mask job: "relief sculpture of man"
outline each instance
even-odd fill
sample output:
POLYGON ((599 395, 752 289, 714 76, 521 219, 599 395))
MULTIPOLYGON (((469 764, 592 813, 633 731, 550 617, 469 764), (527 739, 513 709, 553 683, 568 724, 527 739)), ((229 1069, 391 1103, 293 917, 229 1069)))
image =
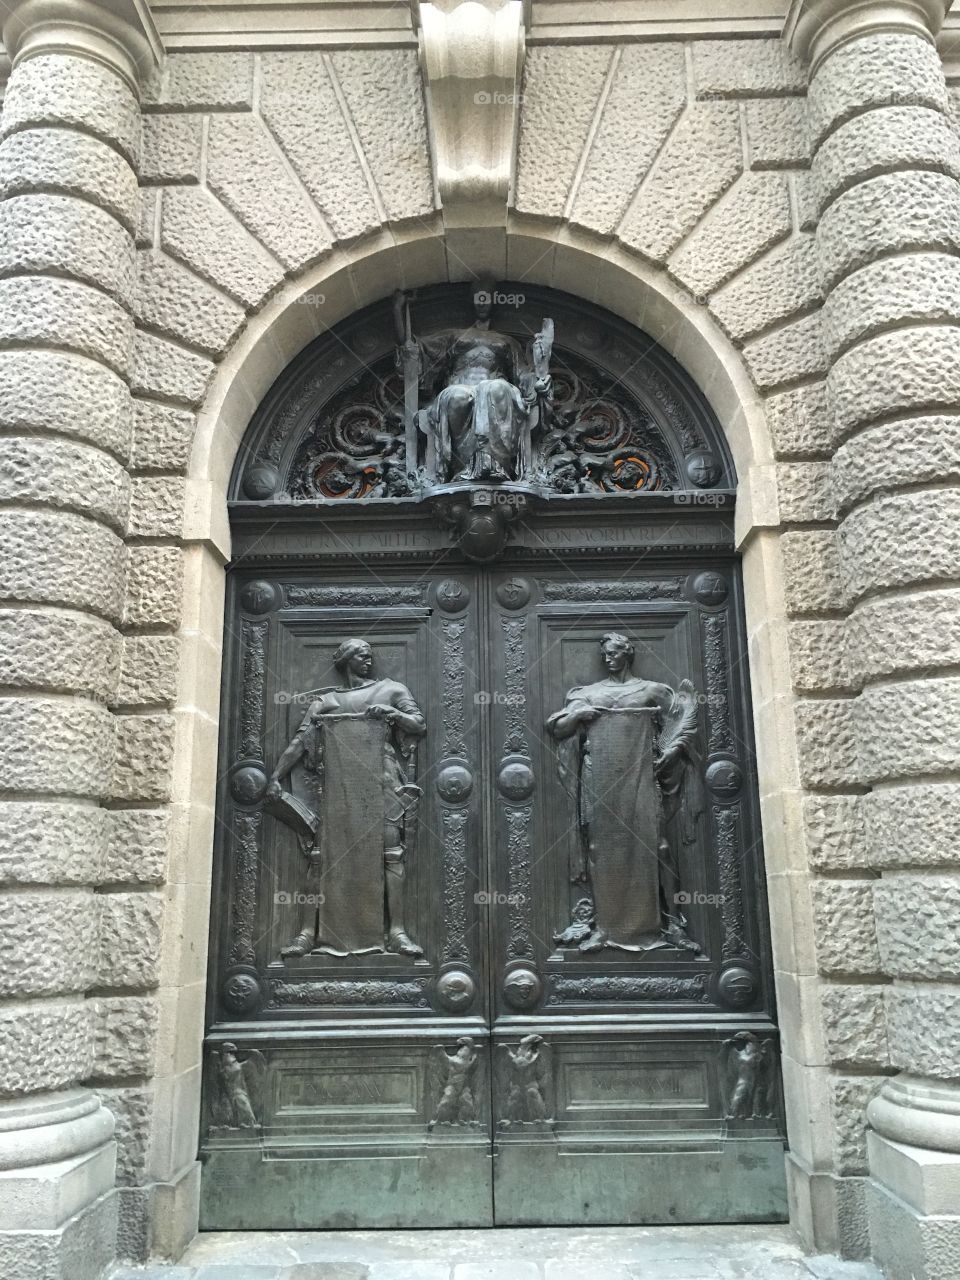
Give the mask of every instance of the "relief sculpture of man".
POLYGON ((700 947, 687 936, 684 918, 675 905, 679 883, 676 858, 667 833, 690 840, 696 820, 698 787, 692 766, 698 715, 695 694, 690 681, 681 680, 678 689, 633 675, 634 646, 626 636, 612 631, 601 638, 600 650, 607 677, 595 683, 569 689, 563 708, 549 717, 546 728, 559 742, 560 780, 576 801, 578 838, 571 868, 571 881, 587 885, 591 896, 575 904, 572 923, 554 939, 563 945, 578 944, 581 952, 597 952, 609 947, 638 952, 669 945, 697 952, 700 947))
POLYGON ((301 895, 305 901, 296 937, 281 951, 284 958, 318 951, 341 956, 383 950, 420 958, 422 950, 406 931, 404 893, 405 861, 415 842, 419 789, 406 778, 403 763, 412 759, 415 740, 426 732, 425 720, 409 688, 395 680, 373 677, 373 651, 367 640, 352 638, 340 643, 332 658, 343 684, 311 692, 307 713, 275 768, 265 793, 276 814, 297 829, 317 893, 301 895), (292 792, 284 792, 281 782, 292 777, 292 792))

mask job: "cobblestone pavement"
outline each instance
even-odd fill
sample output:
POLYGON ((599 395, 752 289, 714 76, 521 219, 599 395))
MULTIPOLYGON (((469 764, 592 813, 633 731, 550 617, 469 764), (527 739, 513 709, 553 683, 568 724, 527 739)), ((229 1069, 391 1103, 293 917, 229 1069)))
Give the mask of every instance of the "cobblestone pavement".
POLYGON ((210 1233, 199 1236, 179 1264, 116 1268, 111 1280, 880 1280, 880 1274, 869 1264, 845 1262, 829 1257, 805 1257, 787 1227, 743 1226, 578 1229, 542 1228, 450 1231, 210 1233))

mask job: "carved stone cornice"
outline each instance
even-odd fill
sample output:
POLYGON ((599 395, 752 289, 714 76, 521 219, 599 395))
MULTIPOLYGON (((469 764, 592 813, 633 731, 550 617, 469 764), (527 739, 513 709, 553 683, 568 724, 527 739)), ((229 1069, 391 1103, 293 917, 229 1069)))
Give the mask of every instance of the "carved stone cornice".
POLYGON ((513 171, 520 102, 520 82, 524 53, 523 5, 520 0, 466 0, 462 3, 422 3, 419 10, 421 64, 428 107, 435 174, 446 226, 473 226, 505 223, 513 171))
POLYGON ((38 54, 58 53, 84 57, 106 65, 123 77, 136 93, 143 81, 163 60, 163 48, 146 0, 8 0, 2 31, 3 43, 14 65, 38 54))
POLYGON ((862 36, 879 32, 911 33, 933 41, 943 21, 950 0, 791 0, 784 28, 784 38, 795 53, 813 66, 839 45, 862 36))

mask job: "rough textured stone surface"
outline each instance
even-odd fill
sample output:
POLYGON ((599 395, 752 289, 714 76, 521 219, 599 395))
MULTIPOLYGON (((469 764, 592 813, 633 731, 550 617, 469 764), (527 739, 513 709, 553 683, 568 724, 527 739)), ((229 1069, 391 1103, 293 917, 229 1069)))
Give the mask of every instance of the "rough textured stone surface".
POLYGON ((112 619, 118 618, 123 589, 124 547, 119 538, 104 526, 68 512, 53 513, 3 510, 0 514, 0 599, 63 605, 79 608, 112 619))
POLYGON ((874 881, 815 880, 812 885, 817 962, 820 973, 829 976, 869 976, 879 972, 879 957, 873 899, 874 881))
POLYGON ((834 531, 788 532, 781 537, 787 611, 793 616, 842 609, 844 601, 836 536, 834 531))
POLYGON ((99 918, 99 942, 95 951, 96 959, 95 985, 101 988, 143 990, 157 985, 160 960, 160 946, 164 900, 159 893, 151 891, 98 894, 99 918))
POLYGON ((93 135, 116 146, 135 164, 139 157, 140 125, 138 104, 131 90, 121 78, 104 64, 91 60, 58 54, 42 54, 20 62, 11 74, 5 97, 0 133, 6 136, 30 126, 64 125, 93 135))
POLYGON ((960 546, 960 491, 948 489, 899 494, 878 498, 848 514, 841 527, 838 536, 845 587, 851 599, 856 599, 872 588, 897 586, 955 578, 960 546))
POLYGON ((128 452, 130 435, 129 390, 121 378, 98 363, 82 357, 60 352, 19 350, 0 352, 0 425, 7 430, 47 431, 88 440, 123 460, 128 452))
POLYGON ((777 491, 781 522, 785 524, 831 521, 835 516, 835 504, 832 488, 832 472, 828 462, 784 462, 776 465, 777 491))
POLYGON ((7 137, 0 144, 0 196, 5 197, 39 191, 56 192, 85 198, 111 213, 132 233, 136 228, 138 213, 138 188, 136 175, 128 162, 106 143, 71 129, 40 128, 17 133, 7 137))
POLYGON ((210 188, 247 228, 289 270, 299 270, 331 248, 331 238, 314 205, 302 187, 290 173, 277 146, 258 117, 238 116, 212 116, 209 129, 207 179, 210 188))
POLYGON ((41 893, 25 892, 0 896, 0 997, 26 997, 34 995, 49 995, 85 991, 94 978, 97 947, 97 911, 92 892, 79 889, 52 889, 41 893), (53 938, 69 941, 69 945, 50 946, 53 938))
POLYGON ((812 176, 808 171, 802 171, 792 174, 792 184, 794 189, 797 211, 799 230, 814 230, 819 221, 819 212, 814 184, 812 176))
POLYGON ((253 91, 253 54, 245 52, 193 52, 184 54, 167 54, 162 77, 147 85, 144 92, 144 101, 191 110, 239 110, 251 107, 253 91))
POLYGON ((135 244, 137 248, 149 248, 154 246, 158 238, 159 213, 162 202, 161 198, 162 194, 160 188, 142 188, 141 193, 140 206, 135 235, 135 244))
POLYGON ((770 247, 790 233, 791 221, 788 181, 780 174, 748 172, 743 175, 691 233, 668 262, 670 273, 699 298, 703 298, 770 247))
POLYGON ((142 253, 139 257, 139 272, 136 308, 137 320, 150 327, 212 355, 221 355, 229 348, 245 321, 245 313, 239 305, 178 263, 162 254, 142 253))
POLYGON ((170 788, 174 738, 174 722, 172 716, 164 714, 126 715, 117 718, 116 762, 111 789, 111 798, 120 801, 165 801, 170 799, 170 788))
POLYGON ((830 1083, 831 1117, 834 1129, 834 1146, 836 1154, 838 1172, 847 1175, 867 1172, 866 1121, 865 1113, 868 1102, 882 1087, 885 1076, 833 1076, 830 1083))
POLYGON ((940 667, 960 666, 960 629, 956 625, 960 610, 960 592, 953 590, 928 590, 916 595, 866 600, 855 609, 847 624, 847 650, 849 665, 861 680, 913 672, 922 674, 940 667))
POLYGON ((751 166, 755 168, 785 168, 804 165, 809 161, 809 147, 806 131, 806 104, 802 97, 748 101, 745 108, 747 138, 751 166))
POLYGON ((417 52, 405 49, 342 50, 331 53, 331 62, 388 219, 395 220, 430 217, 434 209, 434 192, 429 158, 430 154, 417 52))
POLYGON ((702 102, 688 108, 669 138, 624 220, 619 234, 624 243, 656 261, 664 261, 706 211, 741 174, 743 161, 738 108, 731 102, 702 102))
POLYGON ((201 401, 213 371, 212 361, 184 349, 155 335, 139 332, 136 336, 132 377, 132 389, 141 395, 162 397, 191 406, 197 406, 201 401))
POLYGON ((164 193, 161 226, 161 242, 164 249, 248 308, 258 307, 283 278, 283 270, 271 255, 208 193, 198 188, 171 188, 164 193))
POLYGON ((866 340, 840 357, 833 366, 828 377, 828 392, 838 426, 844 433, 882 416, 925 409, 950 409, 960 402, 960 327, 931 326, 911 328, 879 335, 866 340))
POLYGON ((883 972, 891 976, 952 980, 960 979, 960 881, 955 876, 885 875, 876 888, 877 920, 877 936, 883 972))
POLYGON ((147 400, 135 400, 133 440, 131 450, 131 469, 134 473, 146 470, 160 470, 168 472, 183 472, 187 469, 195 427, 195 416, 189 411, 147 400))
MULTIPOLYGON (((135 1185, 143 1180, 150 1137, 150 1127, 153 1120, 154 1097, 150 1089, 141 1087, 101 1087, 96 1091, 102 1102, 113 1114, 116 1122, 115 1137, 117 1144, 117 1185, 122 1186, 135 1185)), ((143 1280, 149 1280, 149 1274, 143 1280)))
POLYGON ((735 341, 741 342, 800 312, 808 310, 820 301, 819 265, 813 236, 804 235, 794 238, 775 248, 758 262, 749 267, 711 298, 711 310, 720 323, 735 341))
POLYGON ((157 114, 144 116, 142 123, 142 152, 140 166, 140 179, 142 183, 198 182, 200 172, 203 118, 199 115, 157 114))
POLYGON ((860 737, 859 752, 863 780, 868 782, 948 772, 960 767, 960 740, 956 732, 960 707, 960 678, 938 678, 929 680, 904 681, 888 686, 868 686, 857 701, 855 715, 860 737))
POLYGON ((53 277, 28 277, 0 280, 0 343, 35 344, 52 346, 92 355, 122 374, 127 372, 131 356, 133 328, 129 315, 115 302, 89 286, 53 277))
POLYGON ((166 865, 170 826, 170 813, 165 808, 152 809, 123 809, 107 811, 103 833, 104 847, 101 877, 104 884, 158 884, 163 881, 166 865))
POLYGON ((923 481, 960 480, 960 416, 931 415, 884 423, 859 432, 837 450, 832 466, 832 488, 841 510, 874 493, 913 485, 923 481))
POLYGON ((119 672, 120 636, 109 623, 86 614, 20 609, 0 611, 0 686, 81 694, 99 702, 107 702, 115 693, 119 672))
POLYGON ((45 438, 15 437, 5 440, 3 449, 4 465, 0 473, 0 501, 21 502, 71 510, 102 521, 121 534, 124 530, 130 485, 127 472, 114 457, 84 444, 45 438))
POLYGON ((955 321, 960 317, 960 259, 943 254, 920 254, 872 263, 856 271, 837 284, 826 301, 823 312, 824 338, 828 351, 833 355, 855 342, 894 323, 904 325, 912 322, 955 321))
POLYGON ((92 884, 99 879, 102 860, 106 811, 92 805, 61 802, 10 801, 0 801, 0 883, 25 884, 92 884))
POLYGON ((945 110, 946 104, 942 65, 933 44, 919 37, 902 33, 885 32, 863 36, 839 46, 820 64, 811 80, 808 98, 809 125, 812 138, 817 141, 831 128, 866 107, 914 104, 945 110))
POLYGON ((826 383, 821 382, 802 386, 770 397, 764 403, 775 456, 782 458, 820 458, 831 456, 835 443, 835 433, 832 412, 827 402, 826 383))
POLYGON ((879 788, 864 796, 862 802, 871 865, 882 868, 897 867, 960 867, 960 783, 943 782, 879 788))
POLYGON ((13 1095, 45 1089, 64 1088, 87 1076, 93 1060, 93 1044, 90 1007, 87 1002, 52 1001, 21 1002, 0 1008, 0 1093, 13 1095))
POLYGON ((124 623, 131 628, 150 628, 161 627, 175 629, 181 617, 183 566, 182 552, 178 548, 156 547, 132 547, 129 553, 126 599, 124 609, 124 623))
POLYGON ((823 142, 814 160, 813 171, 820 208, 824 207, 842 191, 865 178, 900 168, 911 168, 941 172, 956 178, 960 172, 960 140, 950 122, 942 113, 918 107, 891 107, 857 116, 843 125, 823 142))
POLYGON ((129 519, 129 536, 134 537, 165 537, 176 538, 182 535, 185 495, 185 483, 181 477, 139 477, 132 480, 129 519))
POLYGON ((134 290, 134 260, 129 232, 109 213, 73 197, 49 194, 31 195, 9 197, 0 203, 0 275, 18 275, 52 273, 67 276, 102 289, 123 305, 129 307, 134 290))
POLYGON ((857 795, 810 795, 803 799, 803 816, 808 854, 813 868, 821 872, 836 872, 865 867, 867 863, 867 838, 862 806, 863 798, 857 795))
POLYGON ((149 705, 172 702, 176 699, 179 649, 179 637, 168 635, 153 636, 126 636, 123 641, 121 674, 116 694, 116 704, 122 706, 149 705))
POLYGON ((954 1079, 960 1076, 960 986, 914 986, 897 984, 886 989, 886 1005, 892 1065, 913 1074, 929 1076, 940 1079, 954 1079))
POLYGON ((806 72, 801 63, 789 53, 784 42, 778 39, 750 40, 698 40, 692 44, 694 79, 698 96, 718 96, 749 97, 802 92, 806 85, 806 72))
POLYGON ((843 192, 823 213, 818 228, 818 246, 825 286, 829 287, 845 274, 884 254, 905 250, 942 250, 949 253, 960 249, 960 189, 954 179, 935 172, 906 171, 880 175, 843 192))
POLYGON ((744 349, 745 358, 756 383, 762 390, 774 390, 793 382, 820 377, 826 372, 828 363, 823 345, 820 312, 815 312, 769 334, 752 341, 744 349))
POLYGON ((135 1078, 150 1075, 153 1061, 157 1018, 156 1003, 149 997, 103 997, 89 1002, 92 1007, 95 1053, 90 1077, 97 1081, 135 1078))
POLYGON ((960 1274, 960 1247, 955 1217, 933 1217, 922 1215, 874 1179, 868 1185, 868 1215, 870 1238, 875 1256, 882 1261, 886 1275, 892 1280, 912 1280, 918 1276, 949 1280, 960 1274))
POLYGON ((686 103, 686 82, 683 49, 678 43, 632 45, 622 48, 584 168, 571 213, 572 220, 605 235, 617 228, 639 183, 656 156, 686 103))
POLYGON ((885 1066, 890 1062, 884 1013, 884 988, 880 986, 848 985, 828 985, 823 986, 821 997, 824 1031, 830 1060, 837 1066, 885 1066))
POLYGON ((554 217, 563 210, 574 182, 580 160, 587 142, 613 54, 607 46, 532 46, 525 57, 516 184, 516 208, 522 212, 554 217))
POLYGON ((377 228, 380 222, 378 211, 320 51, 263 54, 261 60, 260 113, 282 147, 297 174, 317 204, 337 238, 349 238, 377 228))
POLYGON ((813 787, 839 787, 856 785, 858 781, 857 741, 853 712, 854 703, 850 700, 818 700, 798 702, 795 711, 801 777, 805 785, 813 787))
POLYGON ((847 689, 851 687, 844 641, 845 622, 837 620, 811 620, 790 622, 788 631, 793 687, 799 692, 827 692, 847 689))
POLYGON ((33 792, 82 797, 97 797, 106 794, 114 761, 114 739, 113 718, 106 709, 84 700, 60 700, 8 697, 0 699, 0 737, 4 758, 3 774, 5 785, 10 791, 33 792))

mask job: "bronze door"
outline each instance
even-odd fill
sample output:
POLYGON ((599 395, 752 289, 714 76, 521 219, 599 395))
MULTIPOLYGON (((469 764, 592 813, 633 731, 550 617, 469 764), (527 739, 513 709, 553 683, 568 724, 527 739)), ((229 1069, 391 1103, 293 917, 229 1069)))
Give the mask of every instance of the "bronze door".
POLYGON ((230 1229, 769 1220, 784 1218, 783 1133, 737 565, 732 554, 647 557, 574 549, 561 561, 539 541, 491 570, 437 555, 403 558, 403 536, 387 540, 375 568, 356 568, 356 557, 283 564, 281 540, 231 573, 202 1134, 202 1227, 230 1229), (574 724, 581 686, 604 711, 574 724), (600 640, 621 633, 633 644, 631 658, 600 640))

